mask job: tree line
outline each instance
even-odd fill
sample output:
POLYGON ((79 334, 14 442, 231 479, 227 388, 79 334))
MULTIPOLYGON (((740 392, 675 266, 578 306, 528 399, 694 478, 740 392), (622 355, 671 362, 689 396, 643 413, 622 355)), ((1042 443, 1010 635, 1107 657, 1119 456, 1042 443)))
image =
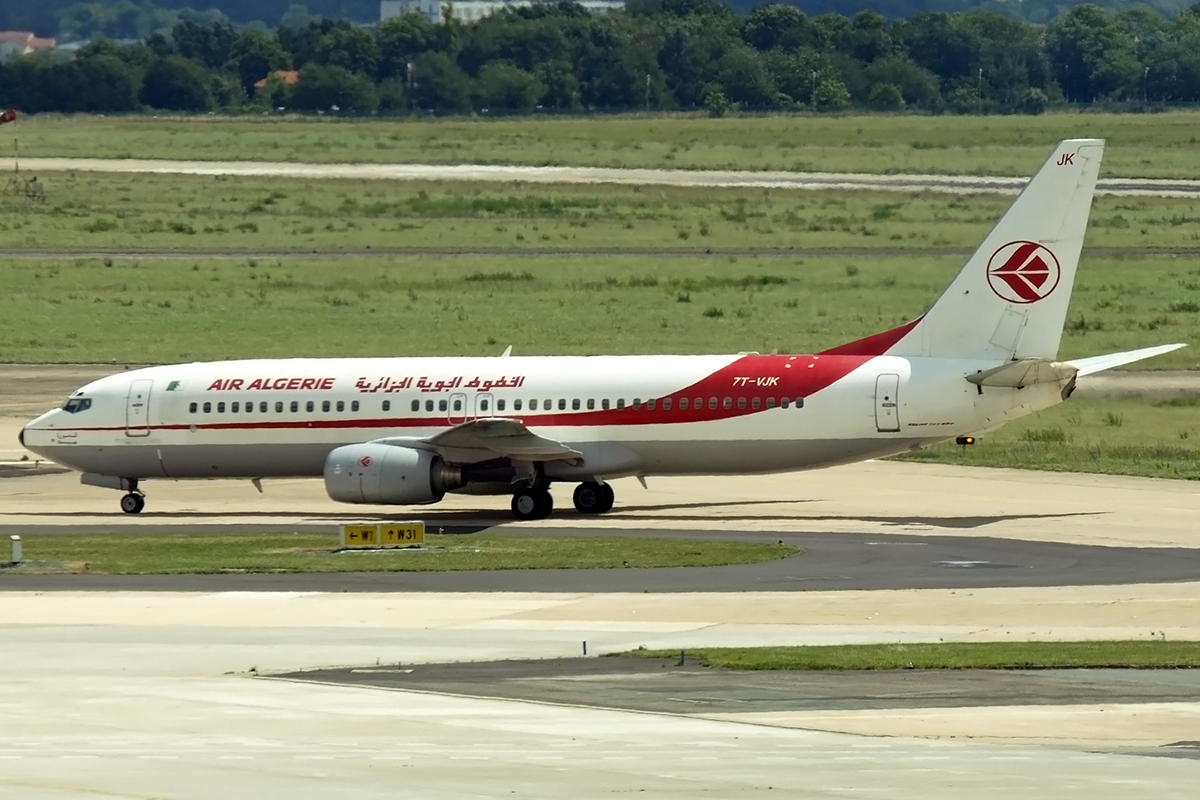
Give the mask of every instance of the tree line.
POLYGON ((184 21, 131 45, 97 38, 66 62, 51 56, 25 57, 0 66, 0 104, 28 112, 124 112, 146 108, 195 112, 279 109, 347 113, 517 113, 534 111, 705 109, 716 116, 728 110, 837 110, 853 106, 892 110, 910 107, 933 112, 1039 112, 1054 102, 1192 103, 1200 99, 1200 2, 1170 19, 1143 6, 1110 13, 1092 4, 1077 5, 1044 27, 988 11, 928 12, 890 22, 874 11, 809 17, 790 4, 762 5, 742 16, 718 0, 630 0, 626 12, 593 16, 571 2, 508 10, 468 25, 450 18, 437 25, 421 14, 407 14, 366 29, 341 20, 317 19, 268 31, 255 26, 239 31, 228 22, 184 21), (260 90, 255 83, 281 70, 299 70, 299 83, 272 76, 260 90))

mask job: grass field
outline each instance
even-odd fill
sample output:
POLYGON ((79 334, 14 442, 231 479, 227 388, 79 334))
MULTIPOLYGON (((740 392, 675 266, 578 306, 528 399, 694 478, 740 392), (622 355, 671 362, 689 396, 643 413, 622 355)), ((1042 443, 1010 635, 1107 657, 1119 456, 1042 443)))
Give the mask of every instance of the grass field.
MULTIPOLYGON (((1012 202, 1011 196, 853 191, 801 191, 621 186, 344 180, 312 181, 278 178, 52 173, 39 176, 49 198, 44 205, 32 205, 18 197, 0 195, 0 249, 63 248, 179 248, 227 251, 290 248, 431 248, 464 247, 521 251, 626 248, 677 250, 768 248, 974 248, 1012 202)), ((1088 239, 1088 248, 1200 248, 1200 198, 1099 198, 1095 202, 1088 239)))
POLYGON ((24 537, 25 565, 11 572, 85 572, 115 574, 169 574, 237 572, 347 572, 539 569, 642 568, 758 563, 795 555, 799 549, 772 544, 626 537, 529 537, 486 535, 429 535, 422 549, 336 552, 336 533, 322 534, 273 533, 101 534, 31 534, 24 537))
POLYGON ((436 120, 353 120, 262 118, 64 117, 46 114, 23 119, 11 134, 20 136, 24 155, 35 156, 372 163, 471 163, 665 168, 1013 175, 1027 175, 1043 161, 1055 143, 1064 138, 1098 137, 1110 140, 1103 175, 1200 179, 1200 112, 1174 111, 1160 114, 1053 113, 1040 116, 969 117, 900 115, 735 117, 716 119, 690 115, 436 120))
POLYGON ((949 443, 897 457, 902 460, 953 463, 978 466, 1030 468, 1045 470, 1139 475, 1200 480, 1200 397, 1169 399, 1134 398, 1097 400, 1077 399, 1013 422, 966 449, 949 443))
MULTIPOLYGON (((746 648, 704 648, 685 651, 689 657, 699 658, 704 665, 716 668, 751 670, 886 670, 909 669, 1058 669, 1081 668, 1200 668, 1200 642, 1169 642, 1156 639, 1141 641, 1100 641, 901 644, 746 648)), ((639 650, 611 655, 660 659, 678 656, 679 650, 639 650)))
MULTIPOLYGON (((161 363, 247 357, 465 355, 495 354, 511 343, 518 354, 683 353, 756 351, 815 352, 898 324, 919 314, 935 299, 961 265, 961 257, 835 256, 805 259, 701 256, 664 259, 642 256, 589 259, 549 256, 536 259, 513 257, 446 257, 342 258, 331 264, 315 259, 35 259, 0 262, 0 362, 161 363)), ((1067 358, 1174 342, 1200 342, 1200 267, 1190 257, 1130 259, 1092 258, 1080 272, 1061 352, 1067 358)), ((1157 369, 1195 367, 1200 350, 1189 347, 1144 364, 1157 369)))

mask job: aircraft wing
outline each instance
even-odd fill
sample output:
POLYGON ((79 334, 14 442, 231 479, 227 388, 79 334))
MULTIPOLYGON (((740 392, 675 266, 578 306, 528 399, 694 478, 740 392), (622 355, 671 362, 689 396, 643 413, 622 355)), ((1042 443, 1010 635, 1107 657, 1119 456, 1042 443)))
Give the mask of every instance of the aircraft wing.
POLYGON ((519 420, 502 418, 486 418, 463 423, 426 439, 389 439, 377 440, 383 443, 434 450, 447 461, 453 463, 472 463, 498 458, 509 458, 521 461, 566 461, 574 463, 583 460, 583 454, 559 442, 536 435, 519 420))

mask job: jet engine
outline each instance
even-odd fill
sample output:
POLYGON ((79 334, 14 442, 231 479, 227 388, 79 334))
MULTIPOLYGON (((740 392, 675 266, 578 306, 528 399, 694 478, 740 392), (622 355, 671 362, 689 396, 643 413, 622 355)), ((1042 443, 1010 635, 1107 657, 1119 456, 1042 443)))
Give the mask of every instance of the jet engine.
POLYGON ((324 479, 328 495, 335 501, 360 504, 386 504, 409 505, 434 503, 440 501, 446 492, 464 486, 462 468, 449 466, 436 454, 403 446, 369 443, 336 447, 327 457, 324 468, 324 479))

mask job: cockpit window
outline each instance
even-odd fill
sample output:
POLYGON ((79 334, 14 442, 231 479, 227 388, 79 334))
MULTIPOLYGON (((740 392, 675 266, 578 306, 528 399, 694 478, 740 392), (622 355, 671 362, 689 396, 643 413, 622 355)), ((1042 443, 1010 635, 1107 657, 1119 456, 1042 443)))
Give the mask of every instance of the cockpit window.
POLYGON ((69 398, 61 408, 65 411, 72 414, 85 411, 91 407, 92 401, 90 398, 69 398))

